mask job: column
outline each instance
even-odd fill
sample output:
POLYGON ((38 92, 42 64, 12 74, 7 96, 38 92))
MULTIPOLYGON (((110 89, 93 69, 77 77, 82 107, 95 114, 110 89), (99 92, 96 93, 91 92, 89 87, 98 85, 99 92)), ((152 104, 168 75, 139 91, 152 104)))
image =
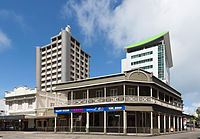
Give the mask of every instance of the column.
POLYGON ((171 116, 169 114, 169 134, 171 131, 171 116))
POLYGON ((151 102, 152 100, 152 95, 153 91, 152 90, 152 85, 150 88, 150 92, 151 102))
POLYGON ((179 117, 177 115, 177 131, 179 131, 179 117))
POLYGON ((173 131, 175 132, 175 116, 173 116, 173 129, 174 127, 173 131))
POLYGON ((164 133, 166 133, 166 114, 164 114, 164 133))
POLYGON ((72 133, 73 131, 73 113, 71 113, 71 128, 70 129, 72 133))
POLYGON ((180 131, 182 131, 183 122, 182 121, 182 117, 180 117, 180 123, 181 121, 180 127, 180 131))
POLYGON ((71 106, 73 103, 73 91, 71 91, 71 106))
POLYGON ((107 112, 105 110, 104 112, 104 134, 106 134, 107 130, 106 132, 107 120, 107 115, 106 117, 107 112))
POLYGON ((54 122, 55 120, 54 131, 55 132, 56 132, 57 124, 57 118, 55 116, 54 122))
POLYGON ((86 119, 87 117, 86 122, 86 133, 89 133, 89 112, 86 113, 86 119))
POLYGON ((139 86, 137 86, 137 90, 138 100, 139 102, 140 91, 139 86))
POLYGON ((157 99, 159 99, 159 90, 157 90, 157 99))
POLYGON ((124 134, 127 134, 127 113, 124 109, 123 111, 123 127, 124 125, 123 130, 124 134))
POLYGON ((87 89, 87 104, 89 100, 89 89, 87 89))
POLYGON ((70 45, 69 41, 70 43, 70 35, 68 35, 68 33, 64 30, 62 30, 62 47, 61 64, 62 65, 61 68, 61 82, 64 82, 68 80, 70 76, 70 65, 69 67, 70 60, 69 45, 70 45))
POLYGON ((158 133, 160 133, 160 114, 158 114, 158 133))
POLYGON ((104 100, 106 103, 106 87, 104 87, 104 100))
POLYGON ((40 46, 36 47, 36 88, 37 90, 41 90, 41 58, 40 47, 38 47, 40 46))
POLYGON ((151 112, 151 131, 150 131, 153 136, 153 112, 151 112))
POLYGON ((124 101, 125 101, 126 92, 124 91, 126 91, 125 88, 125 84, 123 84, 123 89, 124 101))
POLYGON ((165 92, 164 94, 164 103, 165 101, 165 92))

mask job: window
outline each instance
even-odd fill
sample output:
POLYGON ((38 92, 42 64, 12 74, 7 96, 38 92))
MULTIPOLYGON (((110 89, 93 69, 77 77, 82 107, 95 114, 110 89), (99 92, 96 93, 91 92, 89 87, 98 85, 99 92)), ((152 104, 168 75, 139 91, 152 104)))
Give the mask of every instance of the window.
POLYGON ((56 50, 55 50, 53 51, 52 52, 52 53, 56 53, 56 50))
POLYGON ((153 61, 153 58, 149 58, 151 59, 146 59, 138 61, 132 62, 131 61, 131 65, 135 65, 149 62, 153 61))
POLYGON ((28 100, 28 107, 29 109, 33 108, 33 100, 28 100))
POLYGON ((147 65, 149 66, 139 67, 144 70, 153 68, 153 65, 147 65))
POLYGON ((87 92, 83 92, 83 98, 87 98, 87 92))
POLYGON ((103 97, 103 90, 96 90, 96 98, 103 97))
POLYGON ((128 95, 137 95, 136 88, 128 88, 128 95))
POLYGON ((61 36, 58 36, 58 40, 61 40, 61 36))
POLYGON ((110 89, 110 96, 117 96, 118 90, 116 89, 110 89))
POLYGON ((22 108, 22 101, 18 101, 18 109, 21 110, 22 108))
POLYGON ((140 57, 149 55, 153 54, 153 51, 149 51, 151 52, 147 52, 135 55, 131 56, 131 60, 132 59, 140 57))
POLYGON ((47 46, 47 50, 51 49, 51 46, 47 46))
POLYGON ((159 45, 158 48, 158 77, 159 79, 163 79, 164 77, 164 49, 163 45, 159 45))
POLYGON ((12 110, 12 102, 10 102, 9 105, 9 110, 12 110))
POLYGON ((54 44, 53 43, 52 48, 55 48, 56 46, 56 44, 54 44))

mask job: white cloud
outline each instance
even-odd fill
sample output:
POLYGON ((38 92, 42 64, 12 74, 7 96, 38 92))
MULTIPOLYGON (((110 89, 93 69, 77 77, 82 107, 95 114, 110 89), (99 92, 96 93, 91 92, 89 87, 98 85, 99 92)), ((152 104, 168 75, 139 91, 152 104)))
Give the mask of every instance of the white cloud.
POLYGON ((172 68, 171 79, 172 85, 183 94, 185 104, 192 107, 192 103, 199 103, 200 89, 199 85, 200 83, 200 69, 199 58, 200 48, 199 44, 200 24, 200 12, 199 8, 200 2, 199 0, 175 0, 171 1, 167 0, 151 0, 147 1, 137 0, 125 0, 119 5, 113 8, 113 1, 101 0, 102 1, 85 0, 78 3, 73 2, 75 1, 67 1, 65 8, 65 15, 70 15, 77 19, 79 25, 82 29, 82 33, 89 39, 94 38, 96 33, 102 33, 106 35, 108 39, 113 45, 107 47, 114 48, 113 54, 118 54, 123 51, 123 47, 144 39, 150 37, 168 30, 170 31, 170 35, 174 67, 172 68), (198 98, 193 99, 192 95, 194 95, 198 98), (189 95, 188 98, 184 96, 189 95), (196 93, 189 93, 194 92, 196 93))
POLYGON ((11 43, 11 41, 7 36, 7 35, 0 30, 0 50, 2 50, 6 48, 10 47, 11 43))
POLYGON ((11 20, 17 23, 22 29, 23 30, 28 29, 28 27, 25 23, 23 16, 20 15, 13 11, 1 9, 0 12, 0 20, 4 20, 5 19, 9 20, 10 23, 11 20))

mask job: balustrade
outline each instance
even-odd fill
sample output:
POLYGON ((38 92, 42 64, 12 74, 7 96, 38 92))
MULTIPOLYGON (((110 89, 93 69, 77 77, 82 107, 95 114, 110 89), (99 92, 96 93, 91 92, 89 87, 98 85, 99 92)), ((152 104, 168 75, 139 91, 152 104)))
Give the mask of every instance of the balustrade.
POLYGON ((178 103, 170 102, 170 103, 153 97, 147 96, 142 96, 126 95, 122 95, 118 96, 114 96, 102 97, 93 98, 89 98, 87 102, 87 98, 81 99, 77 99, 69 100, 62 104, 59 104, 63 106, 66 105, 76 105, 87 104, 104 103, 115 102, 119 102, 136 103, 147 103, 156 104, 167 107, 175 109, 181 110, 183 106, 182 104, 177 102, 178 103))

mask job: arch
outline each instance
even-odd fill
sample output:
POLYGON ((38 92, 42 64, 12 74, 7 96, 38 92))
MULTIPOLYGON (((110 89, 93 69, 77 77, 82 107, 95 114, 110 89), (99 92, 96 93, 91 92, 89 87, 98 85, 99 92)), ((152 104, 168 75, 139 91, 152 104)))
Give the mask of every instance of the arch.
POLYGON ((129 74, 128 79, 130 80, 143 81, 149 81, 149 77, 148 74, 140 70, 136 71, 134 71, 129 74))

